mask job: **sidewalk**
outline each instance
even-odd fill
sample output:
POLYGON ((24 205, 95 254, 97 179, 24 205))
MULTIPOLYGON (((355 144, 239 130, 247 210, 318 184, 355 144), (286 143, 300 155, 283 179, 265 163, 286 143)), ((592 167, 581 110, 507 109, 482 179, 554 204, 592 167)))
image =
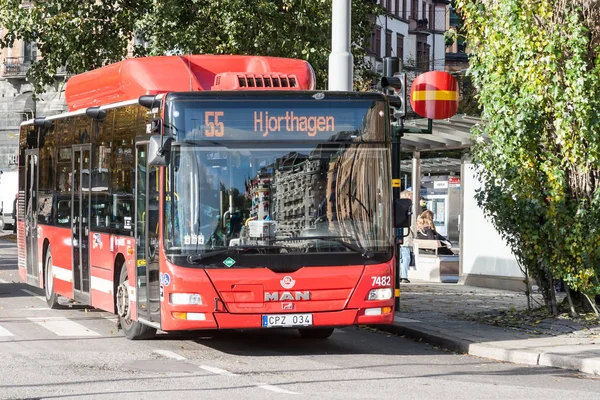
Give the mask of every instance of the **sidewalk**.
MULTIPOLYGON (((401 285, 400 308, 396 315, 394 325, 386 327, 388 331, 462 353, 496 360, 523 364, 548 366, 576 370, 591 374, 600 375, 600 325, 586 326, 571 320, 550 318, 536 320, 531 323, 522 323, 509 327, 495 326, 481 321, 493 323, 502 310, 527 310, 527 300, 523 293, 452 284, 414 282, 401 285)), ((542 295, 534 295, 537 301, 543 305, 542 295)))

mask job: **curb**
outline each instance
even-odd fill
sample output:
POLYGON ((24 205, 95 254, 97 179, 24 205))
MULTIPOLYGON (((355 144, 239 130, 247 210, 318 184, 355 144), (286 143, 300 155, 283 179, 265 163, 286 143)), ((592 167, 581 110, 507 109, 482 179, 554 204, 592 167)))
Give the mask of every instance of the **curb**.
POLYGON ((403 336, 415 340, 421 340, 431 345, 441 347, 455 352, 483 358, 492 359, 497 361, 536 366, 542 366, 579 371, 594 375, 600 375, 600 358, 579 358, 563 354, 531 350, 506 349, 492 345, 474 342, 441 333, 422 327, 418 329, 395 324, 393 325, 378 325, 373 328, 403 336))
POLYGON ((454 352, 468 354, 469 352, 469 347, 474 343, 470 341, 446 335, 441 334, 435 331, 429 330, 425 328, 416 329, 400 325, 395 324, 391 325, 379 325, 373 326, 373 328, 404 336, 411 339, 422 340, 431 345, 443 347, 454 352))

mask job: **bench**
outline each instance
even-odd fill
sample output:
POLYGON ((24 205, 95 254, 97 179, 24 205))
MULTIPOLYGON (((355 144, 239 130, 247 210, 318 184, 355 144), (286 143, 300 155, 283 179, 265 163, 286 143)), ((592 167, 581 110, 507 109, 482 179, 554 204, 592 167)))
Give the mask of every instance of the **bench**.
POLYGON ((415 239, 413 242, 413 249, 415 260, 414 266, 409 267, 408 275, 409 279, 422 280, 432 282, 457 283, 459 279, 459 255, 437 255, 438 248, 444 245, 438 240, 415 239), (421 249, 426 250, 432 250, 431 254, 420 254, 421 249))

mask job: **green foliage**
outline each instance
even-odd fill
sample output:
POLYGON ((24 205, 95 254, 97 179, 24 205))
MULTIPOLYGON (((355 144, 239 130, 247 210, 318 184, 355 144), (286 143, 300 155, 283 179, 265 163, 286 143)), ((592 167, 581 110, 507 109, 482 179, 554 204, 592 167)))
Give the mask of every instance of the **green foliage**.
MULTIPOLYGON (((22 7, 20 0, 0 0, 0 25, 7 29, 0 41, 0 47, 9 47, 18 39, 37 42, 38 54, 43 58, 34 63, 28 74, 30 81, 34 82, 38 93, 42 91, 44 85, 53 83, 55 72, 60 68, 66 68, 68 74, 76 74, 121 60, 129 55, 137 56, 171 54, 244 54, 300 58, 309 61, 315 70, 318 88, 327 88, 328 59, 331 46, 331 0, 259 0, 255 1, 235 0, 172 0, 167 2, 147 0, 118 0, 98 2, 94 0, 63 0, 55 2, 35 2, 29 7, 22 7), (137 36, 147 43, 128 50, 128 44, 137 36)), ((353 0, 352 5, 352 49, 355 65, 355 74, 358 78, 367 68, 364 57, 374 19, 370 16, 382 14, 383 9, 369 1, 353 0)))
POLYGON ((486 186, 477 194, 479 202, 522 264, 535 276, 542 279, 561 278, 573 289, 592 295, 600 293, 600 128, 598 116, 600 108, 600 53, 596 39, 598 33, 595 24, 598 8, 585 0, 534 0, 460 0, 457 5, 463 17, 471 50, 470 74, 477 88, 485 125, 476 135, 487 134, 490 141, 481 141, 473 150, 474 160, 480 164, 479 175, 486 186))

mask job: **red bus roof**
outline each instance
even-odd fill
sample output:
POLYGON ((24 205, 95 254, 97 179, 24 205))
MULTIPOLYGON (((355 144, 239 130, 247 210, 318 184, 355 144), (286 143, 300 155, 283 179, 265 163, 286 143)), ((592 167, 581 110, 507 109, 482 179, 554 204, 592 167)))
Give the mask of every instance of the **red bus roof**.
POLYGON ((68 80, 65 93, 66 101, 70 111, 140 98, 138 96, 177 91, 229 90, 314 90, 316 84, 313 70, 309 63, 303 60, 272 57, 233 55, 184 55, 182 56, 161 56, 129 59, 74 76, 68 80))

